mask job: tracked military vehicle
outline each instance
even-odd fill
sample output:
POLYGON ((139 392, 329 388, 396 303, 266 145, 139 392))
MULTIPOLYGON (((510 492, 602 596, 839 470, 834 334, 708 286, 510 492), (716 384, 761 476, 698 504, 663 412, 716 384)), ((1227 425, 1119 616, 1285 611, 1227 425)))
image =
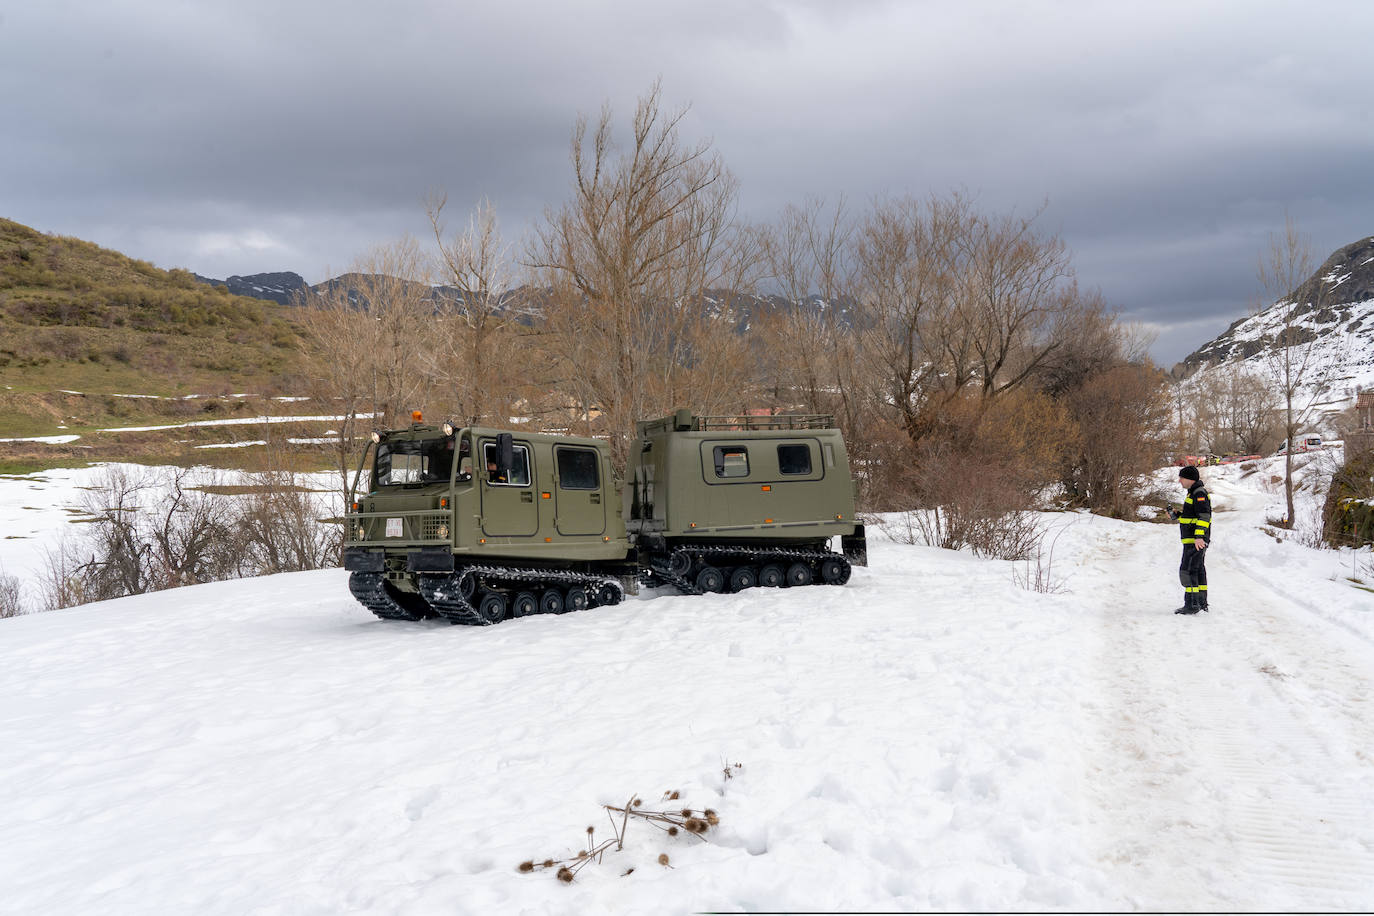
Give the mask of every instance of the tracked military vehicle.
POLYGON ((598 440, 489 429, 423 425, 418 412, 410 428, 374 434, 372 474, 368 493, 355 495, 346 518, 348 540, 343 554, 353 596, 380 618, 409 620, 438 616, 457 623, 484 625, 536 613, 556 613, 618 603, 639 570, 631 555, 607 444, 598 440))
POLYGON ((852 564, 866 564, 864 530, 854 517, 853 489, 844 442, 828 416, 700 417, 685 411, 639 424, 631 486, 622 488, 612 468, 607 444, 596 439, 424 424, 418 412, 409 428, 374 433, 368 492, 353 495, 346 518, 345 566, 353 596, 380 618, 409 620, 438 616, 456 623, 489 625, 511 616, 563 612, 618 603, 637 582, 671 586, 687 594, 847 582, 852 564), (835 536, 841 538, 842 553, 828 549, 835 536))
POLYGON ((843 585, 850 578, 851 564, 866 565, 865 527, 855 519, 854 485, 842 436, 829 416, 807 415, 708 417, 682 410, 670 416, 637 424, 638 440, 633 479, 627 491, 627 528, 636 545, 647 582, 671 584, 683 593, 735 592, 754 587, 793 587, 815 584, 843 585), (834 552, 828 545, 839 535, 843 552, 834 552))

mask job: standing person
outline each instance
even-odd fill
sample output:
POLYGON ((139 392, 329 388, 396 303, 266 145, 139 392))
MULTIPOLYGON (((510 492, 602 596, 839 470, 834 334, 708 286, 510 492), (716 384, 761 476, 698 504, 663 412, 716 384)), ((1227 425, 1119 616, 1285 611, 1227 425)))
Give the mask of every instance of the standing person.
POLYGON ((1188 465, 1179 471, 1179 483, 1187 492, 1181 513, 1169 507, 1169 516, 1179 522, 1183 552, 1179 570, 1181 583, 1184 588, 1184 604, 1174 613, 1189 615, 1208 610, 1208 590, 1205 563, 1205 552, 1210 543, 1212 508, 1210 497, 1200 480, 1200 473, 1194 465, 1188 465))

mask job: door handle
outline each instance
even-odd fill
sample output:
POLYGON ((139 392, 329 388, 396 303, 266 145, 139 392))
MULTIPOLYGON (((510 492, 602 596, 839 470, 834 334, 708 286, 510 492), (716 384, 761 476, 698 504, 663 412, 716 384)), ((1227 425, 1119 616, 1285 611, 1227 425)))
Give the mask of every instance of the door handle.
POLYGON ((533 497, 532 492, 521 492, 521 503, 533 503, 533 497))
POLYGON ((592 493, 590 498, 591 503, 596 504, 600 504, 601 498, 599 493, 592 493))

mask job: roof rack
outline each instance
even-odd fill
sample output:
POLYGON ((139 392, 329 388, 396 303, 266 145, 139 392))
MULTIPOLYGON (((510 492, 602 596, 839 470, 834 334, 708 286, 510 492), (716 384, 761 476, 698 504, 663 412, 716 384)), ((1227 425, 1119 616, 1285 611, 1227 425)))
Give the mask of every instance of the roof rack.
POLYGON ((834 424, 833 415, 807 414, 760 416, 750 415, 718 416, 693 416, 693 429, 702 431, 713 430, 799 430, 832 428, 834 424))

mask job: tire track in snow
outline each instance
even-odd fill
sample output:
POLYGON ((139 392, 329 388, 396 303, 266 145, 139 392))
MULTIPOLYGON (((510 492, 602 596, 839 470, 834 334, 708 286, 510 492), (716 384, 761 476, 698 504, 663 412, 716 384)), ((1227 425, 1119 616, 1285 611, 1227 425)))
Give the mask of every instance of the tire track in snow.
POLYGON ((1253 704, 1245 721, 1231 717, 1228 707, 1236 697, 1209 690, 1196 707, 1198 724, 1218 736, 1209 751, 1238 785, 1228 810, 1244 876, 1257 882, 1273 883, 1291 889, 1290 905, 1348 907, 1374 899, 1374 851, 1369 823, 1372 814, 1356 780, 1331 784, 1332 763, 1374 779, 1374 764, 1359 749, 1374 747, 1374 729, 1367 720, 1369 683, 1347 659, 1346 644, 1328 638, 1329 625, 1317 622, 1301 603, 1257 577, 1238 558, 1226 557, 1219 566, 1243 576, 1228 583, 1237 599, 1248 599, 1256 626, 1239 628, 1235 645, 1269 681, 1260 688, 1281 701, 1264 704, 1262 714, 1253 704), (1292 653, 1279 664, 1260 661, 1286 649, 1292 653), (1295 681, 1316 681, 1318 689, 1295 690, 1295 681), (1256 753, 1257 747, 1270 750, 1278 761, 1268 761, 1256 753))
POLYGON ((1126 561, 1087 564, 1099 575, 1139 569, 1130 581, 1113 583, 1127 602, 1100 615, 1102 644, 1097 671, 1102 680, 1102 701, 1091 706, 1100 740, 1092 747, 1090 781, 1100 805, 1096 820, 1105 862, 1118 867, 1123 891, 1137 906, 1358 909, 1374 898, 1374 841, 1367 787, 1374 762, 1360 749, 1374 746, 1374 728, 1368 724, 1369 686, 1357 661, 1331 628, 1267 588, 1229 558, 1219 563, 1215 579, 1225 600, 1215 613, 1188 620, 1167 614, 1168 600, 1139 601, 1158 592, 1160 559, 1154 537, 1144 532, 1133 544, 1107 537, 1102 556, 1126 561), (1161 871, 1175 896, 1158 900, 1161 871))

